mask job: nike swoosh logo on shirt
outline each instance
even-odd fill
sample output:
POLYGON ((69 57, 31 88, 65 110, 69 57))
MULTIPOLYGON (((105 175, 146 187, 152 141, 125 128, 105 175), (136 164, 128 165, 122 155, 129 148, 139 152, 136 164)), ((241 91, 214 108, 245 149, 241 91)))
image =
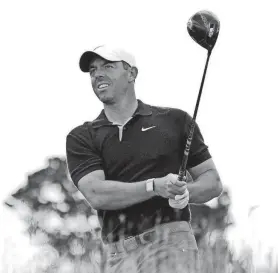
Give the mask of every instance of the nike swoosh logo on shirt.
POLYGON ((142 127, 141 131, 143 131, 143 132, 151 129, 157 127, 155 126, 150 126, 152 127, 148 127, 146 128, 142 127))

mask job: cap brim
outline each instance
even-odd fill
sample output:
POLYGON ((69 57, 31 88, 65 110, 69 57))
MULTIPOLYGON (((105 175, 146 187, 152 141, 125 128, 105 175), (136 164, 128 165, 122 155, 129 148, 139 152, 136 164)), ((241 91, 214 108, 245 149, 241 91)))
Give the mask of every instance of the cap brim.
POLYGON ((120 61, 122 60, 117 57, 111 55, 104 52, 100 53, 96 53, 92 51, 87 51, 83 53, 80 59, 79 65, 81 70, 84 72, 89 72, 89 67, 91 62, 95 59, 100 57, 101 58, 105 59, 109 61, 115 62, 116 61, 120 61))
POLYGON ((83 53, 80 59, 79 64, 81 71, 85 72, 89 72, 89 66, 93 59, 95 59, 95 58, 100 56, 95 53, 91 51, 87 51, 83 53))

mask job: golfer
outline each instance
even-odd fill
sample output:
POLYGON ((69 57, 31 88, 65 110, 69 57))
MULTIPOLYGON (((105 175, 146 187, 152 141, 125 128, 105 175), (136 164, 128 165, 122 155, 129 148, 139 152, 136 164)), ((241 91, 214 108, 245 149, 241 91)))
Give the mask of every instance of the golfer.
MULTIPOLYGON (((191 118, 186 112, 175 108, 152 106, 136 98, 135 83, 138 72, 134 56, 124 50, 103 45, 84 53, 80 59, 80 67, 83 72, 88 72, 94 93, 103 105, 103 109, 96 119, 75 127, 67 136, 66 147, 68 168, 73 182, 91 205, 97 211, 102 231, 102 238, 107 254, 105 273, 125 273, 198 272, 198 251, 196 242, 190 223, 190 214, 189 203, 204 203, 220 195, 222 191, 222 184, 211 156, 197 124, 195 130, 188 161, 188 171, 194 183, 179 182, 177 176, 182 159, 191 118), (172 200, 171 207, 168 200, 172 200)), ((158 93, 159 89, 148 91, 158 93)))

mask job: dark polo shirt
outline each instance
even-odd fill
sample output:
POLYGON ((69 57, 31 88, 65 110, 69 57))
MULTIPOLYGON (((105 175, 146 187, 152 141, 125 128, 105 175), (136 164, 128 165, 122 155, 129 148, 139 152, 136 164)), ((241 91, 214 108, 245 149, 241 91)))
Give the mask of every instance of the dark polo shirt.
MULTIPOLYGON (((131 183, 164 176, 170 173, 177 174, 181 163, 191 118, 187 113, 179 109, 150 106, 138 100, 138 107, 133 116, 124 127, 121 139, 119 137, 119 128, 108 120, 103 110, 94 122, 86 122, 82 125, 75 128, 68 134, 66 146, 68 168, 73 182, 77 186, 80 179, 87 174, 96 170, 103 170, 107 180, 111 180, 131 183)), ((122 233, 126 237, 135 235, 160 223, 175 221, 190 221, 190 211, 188 206, 181 210, 176 210, 169 206, 167 199, 157 196, 146 201, 136 204, 124 209, 114 210, 98 210, 98 215, 102 230, 102 237, 104 241, 117 241, 122 233)), ((187 166, 191 168, 203 162, 211 157, 198 127, 196 125, 187 166)))

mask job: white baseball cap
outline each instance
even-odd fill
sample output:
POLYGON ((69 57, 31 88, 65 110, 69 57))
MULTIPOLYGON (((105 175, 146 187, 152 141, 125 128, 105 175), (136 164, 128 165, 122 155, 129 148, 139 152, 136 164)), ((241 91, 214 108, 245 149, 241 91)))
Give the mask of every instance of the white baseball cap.
POLYGON ((123 49, 119 48, 115 48, 110 46, 104 45, 102 45, 95 48, 91 51, 87 51, 83 53, 80 59, 79 65, 81 70, 84 72, 89 72, 89 66, 92 60, 100 56, 101 57, 109 61, 123 61, 127 63, 132 67, 136 67, 136 64, 134 56, 123 49))

